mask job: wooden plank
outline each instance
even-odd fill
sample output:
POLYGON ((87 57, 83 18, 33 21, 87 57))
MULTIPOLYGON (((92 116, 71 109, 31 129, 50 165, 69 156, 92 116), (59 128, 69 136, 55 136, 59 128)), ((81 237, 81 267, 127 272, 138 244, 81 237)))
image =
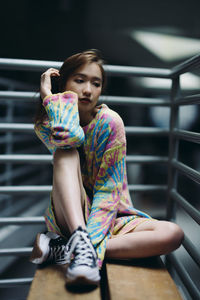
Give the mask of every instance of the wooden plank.
POLYGON ((142 300, 146 299, 151 300, 180 300, 182 299, 175 284, 170 275, 163 265, 158 260, 158 258, 150 258, 152 259, 133 260, 119 261, 111 262, 111 261, 106 264, 107 275, 108 289, 108 297, 110 300, 114 300, 118 299, 123 300, 142 300))
POLYGON ((66 287, 66 279, 65 275, 66 271, 66 265, 50 265, 43 268, 37 269, 34 279, 31 286, 27 300, 47 300, 45 299, 52 300, 65 300, 69 299, 80 300, 101 300, 101 295, 100 289, 99 287, 95 289, 91 290, 77 290, 73 292, 68 290, 66 287))

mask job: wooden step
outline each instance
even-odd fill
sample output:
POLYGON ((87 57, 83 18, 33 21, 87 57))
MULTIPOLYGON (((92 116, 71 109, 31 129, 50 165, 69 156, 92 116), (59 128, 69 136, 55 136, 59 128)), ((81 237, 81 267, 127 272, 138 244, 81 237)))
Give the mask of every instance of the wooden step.
POLYGON ((106 266, 108 287, 108 294, 106 298, 110 300, 142 300, 146 299, 151 300, 180 300, 182 299, 178 290, 173 280, 159 258, 150 258, 146 259, 131 260, 117 261, 113 261, 107 262, 106 266))
POLYGON ((66 271, 66 266, 53 265, 37 269, 33 282, 31 286, 27 300, 65 300, 69 299, 80 300, 107 300, 105 299, 114 300, 180 300, 182 299, 176 286, 173 280, 161 261, 159 257, 156 258, 128 260, 111 260, 106 262, 103 267, 102 274, 101 285, 102 286, 90 291, 86 290, 85 291, 77 290, 73 292, 68 290, 66 287, 66 279, 65 275, 66 271))
POLYGON ((27 300, 65 300, 69 299, 78 300, 101 300, 101 294, 99 287, 95 289, 88 291, 80 290, 76 290, 76 292, 69 291, 66 287, 66 279, 65 275, 66 271, 66 265, 51 265, 43 268, 39 268, 36 272, 29 293, 27 300))

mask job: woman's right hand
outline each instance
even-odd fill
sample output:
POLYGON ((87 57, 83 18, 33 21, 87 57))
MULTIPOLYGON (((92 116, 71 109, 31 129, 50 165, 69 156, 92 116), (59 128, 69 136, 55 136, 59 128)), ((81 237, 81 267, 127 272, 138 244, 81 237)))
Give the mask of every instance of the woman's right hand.
POLYGON ((42 99, 43 99, 47 96, 53 93, 51 91, 52 87, 51 82, 51 77, 54 76, 60 76, 59 72, 58 70, 53 68, 49 68, 48 70, 44 72, 41 76, 40 87, 40 94, 42 99))

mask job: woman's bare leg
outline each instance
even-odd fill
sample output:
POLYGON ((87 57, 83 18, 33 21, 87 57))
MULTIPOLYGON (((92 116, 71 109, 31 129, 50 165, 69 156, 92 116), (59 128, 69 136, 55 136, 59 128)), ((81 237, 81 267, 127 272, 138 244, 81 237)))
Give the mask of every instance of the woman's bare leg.
POLYGON ((184 234, 181 228, 177 225, 173 223, 165 221, 148 220, 138 225, 133 232, 126 234, 118 236, 109 240, 107 244, 106 253, 106 257, 113 258, 139 258, 159 255, 166 254, 178 248, 182 242, 184 234))
MULTIPOLYGON (((75 148, 70 150, 57 150, 54 157, 53 188, 52 194, 53 198, 54 209, 58 226, 59 226, 64 234, 72 233, 78 226, 82 226, 82 228, 86 229, 83 213, 83 202, 81 202, 83 190, 82 180, 80 174, 80 165, 78 152, 75 148)), ((180 246, 184 235, 179 226, 173 223, 165 221, 149 220, 138 225, 133 232, 110 239, 107 244, 106 257, 115 258, 136 258, 165 254, 174 250, 180 246)))
POLYGON ((53 188, 52 192, 54 209, 56 218, 57 224, 60 228, 64 234, 68 235, 72 233, 79 225, 84 229, 86 228, 83 213, 82 189, 82 180, 80 174, 80 168, 79 155, 76 149, 65 150, 57 149, 54 157, 53 180, 53 188))

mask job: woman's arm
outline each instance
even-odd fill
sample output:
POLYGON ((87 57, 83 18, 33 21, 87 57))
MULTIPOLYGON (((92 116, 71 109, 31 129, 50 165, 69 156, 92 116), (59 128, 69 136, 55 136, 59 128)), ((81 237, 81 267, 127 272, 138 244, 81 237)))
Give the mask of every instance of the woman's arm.
POLYGON ((51 81, 51 77, 56 76, 60 76, 59 71, 57 69, 51 68, 49 69, 41 75, 40 88, 40 94, 42 99, 43 99, 47 96, 51 94, 52 94, 52 88, 51 81))
POLYGON ((49 139, 50 143, 60 148, 70 148, 79 147, 84 141, 84 134, 83 130, 80 126, 79 119, 78 107, 77 102, 78 102, 77 95, 69 90, 68 92, 60 93, 54 95, 50 95, 44 98, 43 102, 43 106, 44 106, 47 113, 49 122, 50 134, 49 139))
POLYGON ((40 91, 43 101, 43 105, 46 111, 47 115, 45 119, 38 121, 35 125, 35 130, 37 135, 41 139, 51 152, 55 152, 56 148, 60 148, 64 149, 78 147, 83 143, 84 139, 84 133, 79 123, 78 103, 77 94, 70 91, 53 95, 51 92, 51 76, 59 76, 58 70, 51 68, 42 74, 41 79, 40 91))

